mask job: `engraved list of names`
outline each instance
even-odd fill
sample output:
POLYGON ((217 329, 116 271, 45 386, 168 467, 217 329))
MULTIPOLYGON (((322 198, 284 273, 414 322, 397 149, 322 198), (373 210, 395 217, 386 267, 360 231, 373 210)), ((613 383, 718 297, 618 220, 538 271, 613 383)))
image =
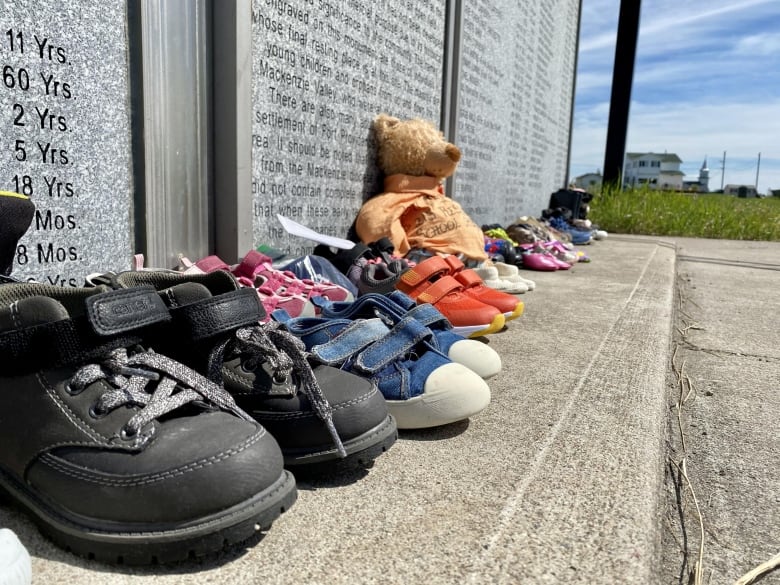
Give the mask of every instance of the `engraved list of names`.
POLYGON ((80 286, 88 272, 125 269, 132 253, 130 220, 131 184, 130 128, 127 51, 125 33, 125 2, 110 1, 96 3, 85 0, 58 1, 0 0, 0 124, 3 138, 0 142, 0 189, 28 195, 37 208, 31 226, 17 246, 13 277, 64 286, 80 286))
POLYGON ((252 161, 253 233, 255 242, 271 244, 297 256, 310 252, 314 243, 289 236, 279 225, 276 214, 287 216, 320 233, 345 237, 364 199, 381 191, 370 128, 373 118, 382 111, 401 118, 420 117, 437 121, 440 115, 444 13, 444 2, 406 0, 369 2, 354 0, 254 0, 252 15, 253 39, 253 85, 252 161))
POLYGON ((578 2, 574 0, 530 0, 521 2, 474 0, 464 3, 464 28, 458 128, 457 137, 464 154, 455 183, 455 197, 478 224, 508 223, 521 215, 538 215, 547 205, 550 194, 565 183, 577 29, 578 2))

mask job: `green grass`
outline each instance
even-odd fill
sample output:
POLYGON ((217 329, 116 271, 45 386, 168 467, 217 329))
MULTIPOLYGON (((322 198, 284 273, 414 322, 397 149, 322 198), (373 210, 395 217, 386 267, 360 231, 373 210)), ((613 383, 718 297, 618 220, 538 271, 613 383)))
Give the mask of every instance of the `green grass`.
POLYGON ((657 191, 645 188, 630 190, 608 189, 596 194, 591 202, 589 218, 603 229, 615 233, 743 240, 759 240, 780 241, 780 197, 740 199, 734 196, 715 194, 693 194, 657 191))

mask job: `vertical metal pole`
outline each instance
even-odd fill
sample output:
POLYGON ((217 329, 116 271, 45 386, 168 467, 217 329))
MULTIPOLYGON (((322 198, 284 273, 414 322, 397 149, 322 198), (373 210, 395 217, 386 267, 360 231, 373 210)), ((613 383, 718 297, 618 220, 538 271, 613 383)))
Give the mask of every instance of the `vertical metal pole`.
POLYGON ((214 149, 215 253, 227 262, 235 262, 253 247, 252 182, 252 4, 251 0, 213 0, 213 52, 214 56, 213 93, 214 149))
MULTIPOLYGON (((444 46, 444 61, 442 85, 441 126, 447 140, 456 144, 458 140, 457 131, 459 114, 460 60, 462 48, 463 10, 461 0, 447 0, 446 6, 444 46)), ((454 194, 455 184, 455 176, 450 176, 445 183, 446 192, 451 196, 454 194)))
POLYGON ((726 151, 723 152, 723 157, 721 169, 722 173, 721 174, 721 185, 720 189, 722 193, 724 189, 724 188, 725 166, 726 168, 726 151))
POLYGON ((755 185, 757 195, 758 194, 759 184, 758 186, 759 179, 759 175, 761 158, 761 154, 759 151, 758 156, 755 185))
POLYGON ((210 208, 209 119, 210 91, 209 42, 207 10, 210 0, 169 0, 165 2, 141 0, 141 9, 144 157, 145 251, 149 265, 156 267, 174 267, 179 253, 197 258, 207 254, 210 247, 210 208))
POLYGON ((607 184, 618 185, 621 180, 624 160, 635 58, 639 27, 641 0, 621 0, 615 55, 605 156, 603 170, 603 182, 607 184))
POLYGON ((571 153, 573 137, 573 131, 575 111, 576 81, 577 76, 579 45, 581 28, 582 6, 582 0, 579 0, 578 4, 577 25, 577 30, 574 57, 574 67, 572 84, 569 129, 566 166, 565 183, 562 187, 565 189, 569 187, 571 178, 569 175, 569 171, 571 163, 571 153))

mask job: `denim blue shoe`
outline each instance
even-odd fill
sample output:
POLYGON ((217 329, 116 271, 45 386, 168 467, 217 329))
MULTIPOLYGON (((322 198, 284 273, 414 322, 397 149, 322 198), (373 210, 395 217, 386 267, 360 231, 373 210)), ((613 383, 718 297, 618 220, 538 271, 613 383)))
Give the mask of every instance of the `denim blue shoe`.
POLYGON ((475 340, 467 339, 453 331, 450 322, 432 305, 426 303, 418 305, 411 297, 399 291, 393 291, 386 295, 378 294, 366 294, 351 302, 334 302, 322 297, 311 300, 319 308, 323 317, 337 319, 365 319, 378 317, 391 327, 407 317, 412 317, 434 333, 430 343, 442 353, 448 356, 451 361, 462 364, 485 379, 492 377, 500 371, 502 366, 500 355, 487 345, 475 340))
POLYGON ((413 317, 403 317, 390 328, 381 318, 353 320, 303 317, 291 318, 282 311, 275 311, 272 316, 285 325, 289 332, 302 340, 307 349, 315 360, 368 378, 377 385, 387 402, 388 410, 396 420, 399 429, 424 428, 439 426, 467 418, 483 410, 490 403, 490 390, 486 383, 475 373, 461 364, 454 363, 436 348, 434 333, 413 317))
POLYGON ((590 244, 592 240, 592 235, 591 231, 578 229, 574 227, 561 217, 552 217, 548 219, 550 226, 559 231, 569 234, 574 245, 590 244))

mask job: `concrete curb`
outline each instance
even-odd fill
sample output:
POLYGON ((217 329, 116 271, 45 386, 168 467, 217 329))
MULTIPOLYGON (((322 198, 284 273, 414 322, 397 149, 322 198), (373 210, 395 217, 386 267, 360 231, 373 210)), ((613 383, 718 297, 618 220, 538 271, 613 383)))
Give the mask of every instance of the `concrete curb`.
POLYGON ((666 383, 669 364, 675 270, 675 251, 664 245, 645 246, 651 250, 622 306, 615 306, 614 319, 582 372, 528 473, 502 511, 503 526, 519 523, 529 527, 525 541, 512 555, 508 548, 519 544, 512 539, 500 538, 486 550, 481 563, 485 567, 502 563, 502 559, 514 557, 521 562, 513 567, 504 564, 504 570, 519 582, 648 583, 657 582, 661 541, 666 423, 666 383))

